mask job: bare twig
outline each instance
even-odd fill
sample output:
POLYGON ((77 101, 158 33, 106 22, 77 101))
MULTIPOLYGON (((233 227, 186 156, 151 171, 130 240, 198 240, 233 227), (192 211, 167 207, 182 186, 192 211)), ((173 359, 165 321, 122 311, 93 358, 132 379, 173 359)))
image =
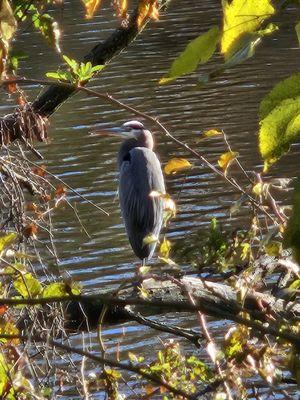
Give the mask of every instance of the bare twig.
MULTIPOLYGON (((257 208, 270 219, 273 223, 278 224, 274 217, 270 214, 248 193, 233 179, 229 177, 216 167, 204 156, 193 149, 186 143, 178 139, 171 134, 158 119, 127 105, 108 94, 104 94, 81 86, 76 86, 68 83, 58 82, 57 85, 75 90, 76 91, 82 91, 88 94, 102 99, 143 118, 148 121, 157 126, 164 135, 185 149, 191 154, 198 159, 214 172, 223 178, 224 180, 241 193, 245 195, 252 205, 257 208)), ((44 85, 52 85, 54 82, 47 80, 38 80, 32 79, 19 78, 15 79, 10 79, 0 83, 3 85, 10 83, 16 83, 23 84, 30 83, 44 85)))

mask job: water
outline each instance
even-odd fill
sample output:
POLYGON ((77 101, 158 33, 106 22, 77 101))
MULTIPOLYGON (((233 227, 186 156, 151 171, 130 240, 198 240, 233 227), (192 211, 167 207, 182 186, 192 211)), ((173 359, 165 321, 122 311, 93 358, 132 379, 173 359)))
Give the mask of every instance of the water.
MULTIPOLYGON (((226 72, 202 90, 195 88, 195 82, 198 75, 212 70, 217 64, 214 60, 191 76, 165 86, 159 86, 158 81, 167 71, 173 58, 183 50, 187 42, 220 22, 220 1, 205 0, 200 2, 189 0, 184 2, 174 1, 169 10, 157 23, 151 23, 139 38, 107 67, 89 86, 102 93, 108 92, 129 105, 159 118, 174 135, 202 153, 215 164, 226 147, 219 137, 196 143, 197 133, 211 128, 224 129, 234 150, 239 152, 241 161, 247 170, 260 170, 262 162, 258 154, 257 139, 258 122, 257 113, 260 100, 278 81, 299 70, 299 50, 293 23, 298 20, 293 10, 286 14, 285 23, 277 34, 264 40, 255 57, 243 64, 226 72)), ((76 204, 82 222, 91 237, 87 237, 72 210, 66 206, 58 208, 54 215, 55 241, 61 271, 66 271, 83 285, 85 291, 95 292, 116 286, 120 280, 131 277, 134 272, 136 259, 128 243, 120 215, 117 193, 116 155, 121 142, 113 138, 98 138, 89 136, 89 131, 97 127, 116 126, 136 117, 99 99, 78 93, 62 106, 51 119, 51 145, 37 145, 45 158, 47 169, 61 178, 79 192, 105 209, 111 216, 106 216, 74 194, 69 192, 69 200, 76 204)), ((222 220, 225 227, 235 224, 242 227, 247 219, 229 218, 229 208, 237 193, 222 180, 184 150, 168 140, 154 129, 157 152, 163 165, 172 157, 184 156, 194 163, 194 168, 185 174, 180 174, 166 178, 167 190, 177 200, 178 212, 168 231, 168 237, 175 245, 199 229, 206 230, 212 217, 222 220)), ((84 20, 81 2, 65 2, 62 18, 64 34, 63 52, 69 56, 79 59, 94 45, 108 36, 117 24, 112 18, 111 10, 105 6, 92 21, 84 20)), ((107 327, 103 334, 110 355, 115 355, 116 345, 120 341, 121 359, 126 359, 127 350, 142 354, 151 358, 154 349, 160 348, 160 341, 168 336, 130 322, 116 327, 107 327)), ((21 64, 20 75, 42 79, 47 71, 55 71, 59 60, 44 44, 43 40, 29 28, 19 33, 17 47, 26 49, 30 58, 21 64)), ((293 152, 282 159, 270 172, 275 176, 294 176, 299 162, 299 146, 294 146, 293 152)), ((187 321, 177 315, 168 314, 163 318, 168 322, 185 325, 187 321)), ((217 337, 222 330, 223 323, 212 326, 213 332, 217 337)), ((10 111, 14 105, 4 102, 1 108, 2 113, 10 111)), ((33 88, 30 92, 33 99, 40 89, 33 88)), ((188 326, 198 326, 196 321, 188 321, 188 326)), ((75 396, 71 386, 70 392, 71 398, 75 396)))

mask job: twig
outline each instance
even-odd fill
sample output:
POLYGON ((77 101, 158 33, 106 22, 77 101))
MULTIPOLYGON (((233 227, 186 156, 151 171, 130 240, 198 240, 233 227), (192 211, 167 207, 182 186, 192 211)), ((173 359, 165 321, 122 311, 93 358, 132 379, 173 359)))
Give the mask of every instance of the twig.
POLYGON ((182 390, 176 388, 166 382, 155 375, 148 373, 142 368, 108 359, 103 357, 98 356, 86 351, 66 345, 55 340, 49 337, 45 337, 41 335, 36 334, 32 336, 24 335, 18 335, 0 334, 0 339, 17 339, 27 341, 32 340, 38 342, 46 343, 51 346, 56 347, 69 353, 74 353, 90 359, 99 363, 108 365, 111 367, 125 370, 131 372, 135 373, 148 380, 156 384, 164 387, 168 390, 174 394, 182 396, 186 399, 193 400, 194 396, 189 394, 182 390))
MULTIPOLYGON (((82 91, 90 95, 100 98, 143 118, 156 125, 164 135, 185 149, 191 154, 197 158, 214 172, 220 176, 232 186, 247 197, 250 202, 276 224, 278 224, 274 217, 270 214, 248 193, 234 180, 225 175, 222 171, 217 168, 202 155, 193 149, 187 144, 178 139, 171 134, 158 119, 127 105, 108 94, 105 94, 80 86, 73 85, 69 83, 57 82, 56 85, 78 91, 82 91)), ((1 86, 11 83, 16 83, 23 84, 30 83, 44 85, 52 85, 54 82, 47 80, 38 80, 32 79, 19 78, 15 79, 9 79, 1 83, 1 86)))
POLYGON ((143 325, 151 327, 153 329, 173 334, 184 338, 192 342, 195 346, 199 347, 199 342, 203 337, 203 335, 199 334, 194 331, 181 328, 174 326, 168 326, 159 322, 150 320, 150 319, 143 316, 139 313, 126 308, 126 312, 130 317, 133 320, 143 325))
MULTIPOLYGON (((97 300, 104 304, 111 305, 117 305, 121 306, 130 305, 135 305, 159 308, 172 308, 173 311, 180 311, 184 312, 189 311, 200 311, 208 315, 224 319, 227 319, 252 328, 253 330, 264 334, 268 334, 276 337, 280 337, 300 348, 300 337, 292 333, 286 331, 282 331, 272 326, 265 326, 267 325, 256 321, 244 318, 229 311, 219 305, 214 306, 203 302, 192 305, 185 301, 163 301, 153 300, 151 301, 132 297, 128 299, 118 297, 105 294, 96 294, 92 295, 60 296, 44 298, 14 299, 16 298, 0 298, 0 305, 10 305, 14 306, 19 305, 38 305, 49 304, 58 302, 83 301, 90 301, 97 300)), ((241 308, 242 311, 249 312, 246 308, 241 308)), ((226 305, 225 298, 224 300, 224 306, 226 305)))
MULTIPOLYGON (((89 199, 85 196, 80 193, 69 185, 63 180, 54 174, 53 174, 40 166, 40 165, 30 160, 25 159, 27 162, 32 165, 39 168, 40 170, 46 174, 47 174, 55 179, 61 183, 65 186, 72 192, 82 199, 90 204, 94 207, 99 210, 106 215, 109 216, 109 213, 89 199)), ((24 157, 10 149, 8 150, 16 157, 23 159, 23 158, 24 157)))

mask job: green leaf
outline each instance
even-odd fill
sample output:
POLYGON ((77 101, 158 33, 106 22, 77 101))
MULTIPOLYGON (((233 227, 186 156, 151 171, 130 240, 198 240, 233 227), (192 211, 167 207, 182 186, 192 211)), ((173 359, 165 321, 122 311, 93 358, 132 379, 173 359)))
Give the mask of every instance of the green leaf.
MULTIPOLYGON (((1 318, 0 323, 0 335, 17 335, 19 334, 19 330, 16 326, 12 321, 1 318)), ((2 343, 6 343, 13 340, 12 339, 6 339, 2 338, 0 341, 2 343)), ((14 343, 18 343, 19 340, 17 339, 13 339, 14 343)))
POLYGON ((47 72, 46 75, 46 77, 56 79, 61 79, 61 74, 56 72, 47 72))
POLYGON ((92 66, 92 71, 93 73, 96 72, 103 70, 105 66, 103 65, 97 65, 93 67, 92 66))
POLYGON ((33 14, 32 19, 34 25, 36 29, 38 29, 45 38, 49 44, 55 48, 58 53, 62 52, 61 51, 60 46, 60 42, 59 44, 61 34, 60 31, 59 27, 56 21, 48 14, 41 14, 37 13, 33 14))
POLYGON ((261 102, 259 111, 260 119, 264 118, 277 106, 284 100, 289 98, 293 98, 299 96, 300 96, 300 73, 296 73, 281 81, 276 85, 274 87, 265 97, 261 102))
POLYGON ((204 64, 210 59, 214 52, 216 48, 217 44, 219 40, 220 34, 218 26, 214 26, 207 32, 201 35, 189 43, 185 49, 173 62, 170 70, 167 76, 162 78, 159 83, 166 83, 183 75, 191 73, 196 69, 199 64, 204 64))
POLYGON ((294 257, 298 264, 300 263, 300 183, 299 178, 295 184, 292 202, 292 213, 288 221, 287 227, 284 234, 284 246, 287 248, 291 248, 293 252, 294 257))
POLYGON ((65 55, 63 55, 63 57, 64 61, 68 64, 71 69, 73 70, 78 67, 78 64, 76 60, 72 59, 65 55))
POLYGON ((290 144, 300 137, 299 125, 299 119, 295 117, 299 116, 300 106, 300 96, 293 99, 288 99, 284 100, 268 114, 266 118, 261 121, 259 133, 259 147, 261 155, 265 163, 265 170, 267 170, 269 166, 278 160, 284 153, 288 151, 290 144))
POLYGON ((299 44, 299 48, 300 46, 300 21, 295 25, 295 29, 297 37, 299 44))
POLYGON ((290 121, 287 127, 286 132, 287 137, 295 137, 299 134, 300 130, 300 110, 299 108, 299 113, 290 121))
POLYGON ((34 277, 33 277, 31 273, 27 273, 21 276, 20 276, 15 280, 13 285, 15 289, 19 294, 25 298, 34 297, 38 296, 42 291, 42 286, 40 282, 34 277))
POLYGON ((12 232, 0 237, 0 252, 1 252, 8 246, 14 242, 17 237, 17 233, 13 232, 12 232))
POLYGON ((222 68, 226 69, 230 67, 240 63, 246 60, 254 55, 256 47, 261 41, 264 36, 269 35, 273 33, 279 29, 277 25, 269 23, 266 28, 258 31, 252 32, 246 32, 239 36, 235 41, 232 46, 229 54, 227 54, 227 60, 222 68))
POLYGON ((70 290, 73 295, 79 295, 81 292, 79 285, 73 283, 71 287, 67 286, 65 282, 55 282, 47 285, 44 289, 42 295, 42 297, 46 298, 49 297, 59 297, 66 296, 70 295, 70 290))
POLYGON ((10 366, 7 365, 7 362, 3 354, 1 352, 0 354, 0 394, 1 398, 2 396, 6 390, 5 390, 7 386, 10 382, 9 374, 10 366))
POLYGON ((223 0, 223 32, 221 40, 221 51, 224 55, 226 61, 232 56, 237 42, 241 37, 247 33, 252 33, 258 30, 262 22, 274 14, 275 10, 271 3, 271 0, 223 0))

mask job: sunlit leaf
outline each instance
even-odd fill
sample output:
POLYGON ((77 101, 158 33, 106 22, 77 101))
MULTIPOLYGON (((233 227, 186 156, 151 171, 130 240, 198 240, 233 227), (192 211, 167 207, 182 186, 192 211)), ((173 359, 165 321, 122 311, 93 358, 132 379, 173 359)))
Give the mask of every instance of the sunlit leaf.
POLYGON ((232 162, 239 154, 238 152, 228 151, 230 152, 223 153, 220 157, 218 161, 219 166, 222 168, 226 174, 229 167, 232 162))
POLYGON ((163 77, 160 81, 161 84, 166 83, 183 75, 188 74, 192 72, 196 69, 199 64, 204 64, 210 59, 214 52, 218 43, 220 34, 218 26, 214 26, 207 32, 201 35, 189 43, 185 49, 173 62, 170 70, 167 76, 163 77))
POLYGON ((138 358, 134 353, 130 352, 128 352, 128 355, 129 359, 132 363, 136 363, 138 362, 138 358))
POLYGON ((300 47, 300 21, 295 25, 295 29, 299 45, 300 47))
POLYGON ((224 134, 221 132, 223 131, 220 131, 216 129, 212 129, 205 131, 203 134, 204 137, 210 137, 220 135, 224 134))
POLYGON ((0 80, 4 71, 4 70, 7 57, 9 48, 9 44, 15 32, 17 24, 15 19, 14 14, 11 8, 9 0, 2 0, 0 3, 0 80))
POLYGON ((112 369, 105 368, 105 374, 109 375, 110 376, 115 379, 120 379, 122 376, 120 372, 116 370, 112 369))
POLYGON ((233 1, 225 0, 223 2, 223 32, 221 40, 221 52, 225 55, 225 62, 230 58, 235 50, 235 45, 237 40, 240 40, 243 35, 254 32, 258 30, 262 22, 274 14, 275 10, 271 3, 271 0, 231 0, 233 1))
POLYGON ((188 160, 181 158, 172 158, 172 159, 168 161, 168 162, 164 168, 164 172, 168 175, 170 174, 174 174, 177 172, 189 169, 193 166, 192 165, 188 160))
POLYGON ((138 13, 137 24, 139 28, 143 25, 144 21, 149 18, 156 20, 159 18, 159 12, 158 1, 156 0, 139 0, 138 9, 138 13))
POLYGON ((299 97, 284 100, 267 115, 267 117, 262 120, 260 124, 259 137, 259 147, 261 155, 265 163, 265 171, 272 164, 278 160, 282 155, 288 151, 290 145, 299 138, 300 134, 299 127, 299 119, 297 119, 300 108, 300 95, 299 97))
POLYGON ((86 18, 89 19, 93 17, 96 11, 97 11, 101 4, 101 0, 83 0, 83 2, 85 6, 86 14, 86 18))
POLYGON ((60 46, 60 41, 61 33, 58 25, 56 21, 48 14, 34 14, 32 18, 35 28, 39 30, 45 38, 49 44, 55 48, 58 53, 62 52, 61 51, 60 46))
MULTIPOLYGON (((163 199, 163 208, 164 212, 166 215, 165 216, 167 220, 176 216, 176 211, 177 211, 175 202, 174 201, 170 196, 168 193, 163 193, 159 191, 151 191, 150 195, 148 196, 152 197, 157 198, 157 197, 163 199), (168 219, 167 217, 168 214, 168 219)), ((164 217, 164 221, 165 223, 167 222, 164 217)))
POLYGON ((19 294, 25 298, 34 297, 38 296, 42 291, 42 286, 40 282, 30 273, 25 273, 18 277, 13 283, 14 287, 19 294))
MULTIPOLYGON (((5 318, 1 318, 0 321, 0 336, 3 335, 17 335, 19 334, 19 330, 15 324, 10 320, 6 320, 5 318)), ((17 339, 12 339, 14 340, 8 339, 0 339, 1 344, 2 343, 5 343, 9 341, 12 343, 18 344, 19 340, 17 339)))
POLYGON ((67 65, 73 70, 76 70, 74 69, 78 68, 78 64, 76 60, 72 59, 65 55, 63 55, 63 58, 67 65))
POLYGON ((284 243, 285 247, 291 248, 293 250, 293 254, 296 261, 300 264, 300 182, 298 181, 295 185, 293 196, 292 204, 293 208, 292 209, 292 213, 288 221, 287 227, 284 234, 284 243))
POLYGON ((143 246, 144 246, 158 242, 158 238, 157 236, 153 234, 151 234, 147 235, 147 236, 143 238, 143 246))
POLYGON ((8 246, 13 243, 16 239, 17 237, 17 233, 13 232, 12 232, 0 237, 0 253, 8 246))
POLYGON ((142 298, 144 299, 148 299, 150 294, 149 295, 149 291, 142 286, 140 286, 139 288, 138 286, 139 294, 141 297, 142 298))
POLYGON ((246 260, 248 257, 251 251, 251 248, 250 243, 249 243, 246 242, 241 244, 242 251, 241 258, 242 260, 246 260))
POLYGON ((255 53, 256 48, 261 41, 261 36, 255 33, 245 33, 242 37, 237 40, 234 47, 231 52, 230 56, 228 56, 226 61, 223 67, 224 70, 228 68, 241 63, 252 57, 255 53))
POLYGON ((265 251, 267 255, 275 257, 277 257, 281 254, 282 250, 282 243, 277 241, 270 241, 269 243, 264 246, 265 251))
POLYGON ((257 183, 253 186, 252 191, 256 196, 261 196, 263 192, 263 183, 259 182, 257 183))
POLYGON ((9 371, 11 367, 8 365, 6 359, 5 360, 4 354, 0 353, 0 396, 3 397, 5 396, 3 396, 5 393, 5 389, 10 382, 10 373, 9 371))
POLYGON ((168 257, 164 257, 158 256, 158 259, 165 263, 166 264, 167 264, 171 266, 176 266, 176 264, 173 260, 168 257))
POLYGON ((275 107, 280 105, 283 100, 290 99, 300 96, 300 73, 296 73, 281 81, 277 84, 274 87, 264 98, 261 102, 259 110, 260 119, 264 119, 275 107))
POLYGON ((165 258, 169 258, 169 256, 171 248, 171 242, 164 237, 164 239, 160 246, 159 251, 160 256, 165 258))
POLYGON ((67 296, 71 294, 75 295, 79 295, 81 293, 80 286, 73 282, 71 286, 65 284, 67 283, 63 282, 55 282, 47 285, 43 290, 42 295, 44 298, 51 297, 58 297, 67 296))
POLYGON ((294 137, 296 138, 300 131, 300 110, 299 108, 299 113, 294 116, 295 117, 291 119, 286 129, 286 135, 289 139, 289 137, 294 137))
POLYGON ((141 266, 139 269, 139 273, 142 275, 146 275, 151 269, 151 267, 149 266, 141 266))

